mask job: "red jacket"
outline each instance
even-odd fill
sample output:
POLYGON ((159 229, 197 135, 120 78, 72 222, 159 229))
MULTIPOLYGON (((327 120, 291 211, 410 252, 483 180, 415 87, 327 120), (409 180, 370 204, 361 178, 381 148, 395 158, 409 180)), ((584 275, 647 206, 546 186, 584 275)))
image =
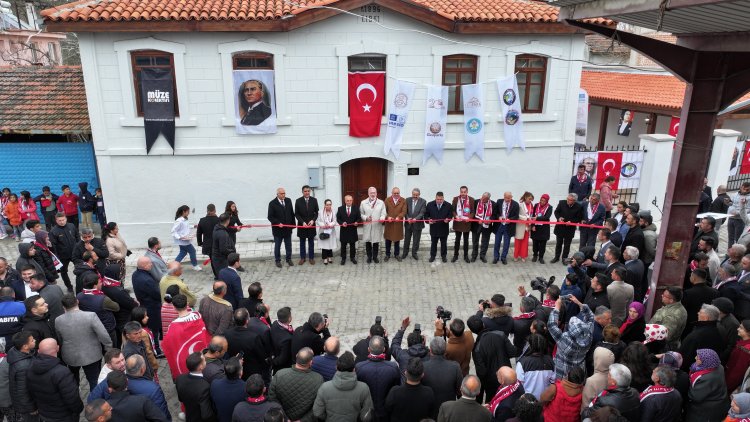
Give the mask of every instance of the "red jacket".
MULTIPOLYGON (((580 421, 582 394, 582 386, 574 384, 566 380, 557 380, 554 386, 555 390, 554 397, 544 409, 543 414, 545 422, 575 422, 580 421)), ((546 401, 552 393, 553 386, 550 386, 541 396, 541 401, 546 401)))
POLYGON ((750 365, 750 340, 739 340, 732 351, 726 366, 725 377, 728 392, 732 392, 737 388, 743 380, 745 372, 750 365))
POLYGON ((36 212, 37 208, 36 203, 32 200, 27 201, 23 200, 18 200, 18 207, 21 218, 24 222, 28 220, 35 219, 40 219, 36 212))
POLYGON ((57 205, 58 209, 63 212, 68 216, 78 215, 78 196, 72 193, 68 196, 62 195, 58 198, 57 205))

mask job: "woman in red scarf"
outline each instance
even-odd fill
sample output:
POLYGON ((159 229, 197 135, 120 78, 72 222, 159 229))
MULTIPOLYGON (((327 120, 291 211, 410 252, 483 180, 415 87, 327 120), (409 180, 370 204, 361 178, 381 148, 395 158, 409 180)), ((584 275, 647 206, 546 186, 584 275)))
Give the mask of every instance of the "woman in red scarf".
MULTIPOLYGON (((533 224, 531 227, 531 234, 533 255, 532 262, 536 262, 538 257, 539 264, 545 264, 543 257, 546 249, 546 244, 550 237, 550 224, 533 224)), ((531 220, 541 222, 549 222, 552 215, 552 208, 549 204, 550 195, 544 194, 540 197, 540 202, 534 206, 532 211, 531 220)))
POLYGON ((621 327, 620 326, 621 339, 626 345, 633 341, 642 342, 645 340, 645 334, 644 332, 646 323, 644 318, 645 310, 644 305, 639 302, 632 302, 628 308, 628 317, 621 327))
POLYGON ((731 353, 726 368, 725 378, 728 391, 732 392, 739 386, 743 379, 744 375, 750 364, 750 320, 743 320, 737 330, 740 339, 731 353))
MULTIPOLYGON (((528 243, 530 235, 530 224, 516 224, 515 232, 514 253, 514 261, 518 261, 519 257, 524 263, 528 255, 528 243)), ((534 195, 527 191, 522 196, 519 203, 519 220, 528 220, 532 217, 534 208, 533 203, 534 195)))

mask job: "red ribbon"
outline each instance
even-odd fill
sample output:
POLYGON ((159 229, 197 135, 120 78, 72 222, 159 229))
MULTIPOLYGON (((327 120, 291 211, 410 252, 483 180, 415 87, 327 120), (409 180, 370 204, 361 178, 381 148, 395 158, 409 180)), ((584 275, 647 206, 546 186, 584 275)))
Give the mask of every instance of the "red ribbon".
MULTIPOLYGON (((577 227, 601 229, 606 227, 597 225, 578 223, 550 221, 522 220, 501 219, 493 220, 467 219, 459 219, 449 218, 448 221, 471 222, 475 222, 484 224, 491 223, 509 223, 524 224, 547 225, 560 225, 577 227)), ((353 223, 347 223, 347 226, 357 226, 378 223, 383 223, 404 222, 408 223, 421 222, 428 223, 443 222, 447 219, 438 219, 434 220, 428 219, 415 220, 407 219, 393 219, 391 220, 376 220, 353 223)), ((301 228, 305 229, 316 228, 325 228, 325 226, 303 226, 292 224, 251 224, 253 225, 230 226, 227 228, 263 228, 270 227, 293 228, 301 228)), ((344 226, 341 224, 332 224, 335 226, 344 226)))

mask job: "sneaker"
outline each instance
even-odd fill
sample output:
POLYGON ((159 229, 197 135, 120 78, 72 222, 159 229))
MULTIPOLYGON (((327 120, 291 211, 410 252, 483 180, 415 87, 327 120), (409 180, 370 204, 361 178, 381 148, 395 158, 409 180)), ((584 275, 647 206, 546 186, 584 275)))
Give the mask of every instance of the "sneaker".
POLYGON ((199 266, 193 266, 193 270, 196 271, 202 271, 202 268, 199 266))

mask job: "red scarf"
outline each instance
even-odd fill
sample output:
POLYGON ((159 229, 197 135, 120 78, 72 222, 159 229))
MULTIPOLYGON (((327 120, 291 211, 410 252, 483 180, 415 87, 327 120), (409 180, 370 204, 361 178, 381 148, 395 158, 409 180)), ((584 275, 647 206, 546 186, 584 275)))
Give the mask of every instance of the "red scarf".
POLYGON ((39 247, 49 253, 51 253, 51 252, 47 246, 36 241, 33 242, 34 245, 39 247))
POLYGON ((693 372, 691 372, 689 376, 690 380, 691 386, 692 388, 699 378, 706 374, 713 372, 716 369, 715 368, 709 369, 700 370, 693 372))
POLYGON ((247 400, 248 403, 256 404, 258 403, 262 403, 266 401, 266 397, 262 395, 258 397, 248 397, 247 400))
POLYGON ((540 203, 539 203, 534 206, 534 210, 533 214, 538 218, 540 215, 543 216, 547 213, 546 212, 550 205, 547 203, 542 209, 540 203))
POLYGON ((623 334, 626 328, 631 324, 641 318, 639 318, 635 320, 630 320, 632 319, 628 318, 626 320, 620 328, 620 330, 619 328, 620 334, 623 334))
POLYGON ((102 277, 101 280, 103 287, 121 287, 122 283, 119 281, 106 277, 102 277))
POLYGON ((588 407, 593 407, 595 403, 596 403, 598 399, 608 394, 608 389, 605 389, 597 396, 592 400, 588 407))
POLYGON ((263 317, 259 318, 261 322, 262 322, 269 327, 270 327, 270 325, 268 321, 268 318, 267 317, 263 317))
POLYGON ((0 353, 0 359, 5 357, 8 355, 5 353, 0 353))
POLYGON ((583 183, 587 180, 587 176, 585 172, 581 177, 581 175, 577 175, 577 180, 578 178, 579 183, 583 183))
POLYGON ((100 291, 102 290, 94 289, 83 289, 83 293, 86 295, 104 295, 104 292, 100 291))
POLYGON ((527 214, 530 218, 532 216, 533 212, 533 204, 529 203, 526 203, 525 206, 526 206, 527 214))
POLYGON ((640 400, 641 402, 648 397, 652 395, 657 395, 671 392, 675 389, 671 387, 666 387, 657 385, 653 385, 645 389, 640 395, 640 400))
POLYGON ((385 360, 386 358, 386 357, 385 353, 377 355, 369 354, 368 355, 368 359, 380 359, 385 360))
POLYGON ((554 308, 557 301, 549 299, 545 299, 542 304, 543 304, 544 307, 554 308))
POLYGON ((532 311, 532 312, 523 313, 513 318, 515 320, 526 319, 530 319, 535 317, 536 315, 536 313, 532 311))
POLYGON ((280 326, 288 331, 288 332, 293 334, 294 330, 291 324, 285 324, 278 321, 277 321, 279 325, 280 326))
POLYGON ((481 215, 483 219, 487 219, 487 216, 492 216, 492 201, 488 200, 486 204, 486 211, 485 209, 485 205, 484 203, 480 201, 477 206, 477 217, 481 215))
POLYGON ((502 401, 506 399, 516 391, 520 387, 520 383, 521 382, 517 381, 513 384, 508 386, 500 387, 495 395, 489 404, 489 408, 490 412, 494 415, 496 409, 502 401))

